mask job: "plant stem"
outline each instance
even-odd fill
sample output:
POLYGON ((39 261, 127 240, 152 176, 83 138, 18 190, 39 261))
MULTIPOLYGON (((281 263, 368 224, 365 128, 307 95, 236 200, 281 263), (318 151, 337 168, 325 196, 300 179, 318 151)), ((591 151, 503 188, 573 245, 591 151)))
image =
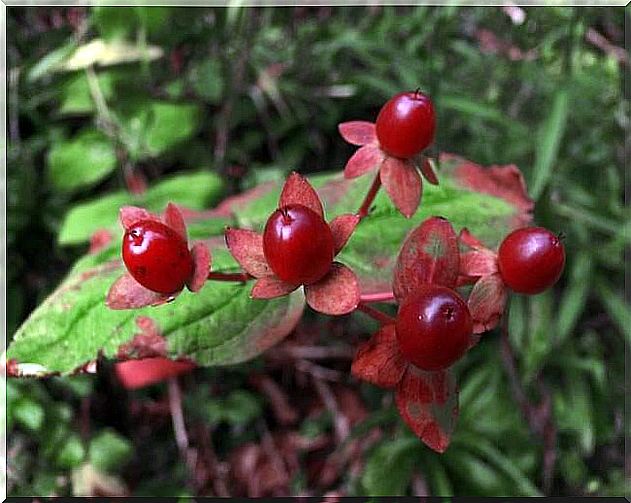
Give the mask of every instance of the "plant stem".
POLYGON ((554 478, 555 465, 557 456, 556 448, 557 440, 557 430, 552 411, 552 399, 550 391, 544 382, 540 373, 537 377, 537 387, 541 398, 537 404, 530 401, 519 376, 517 368, 516 357, 510 342, 509 329, 509 303, 507 303, 502 320, 500 341, 502 362, 509 379, 509 383, 513 395, 528 423, 531 433, 542 439, 543 443, 542 483, 544 494, 549 494, 554 478))
POLYGON ((387 314, 368 305, 360 302, 356 309, 363 312, 377 321, 383 325, 395 324, 395 319, 387 314))
POLYGON ((366 303, 388 302, 395 299, 394 295, 392 291, 384 291, 386 292, 381 292, 369 294, 362 294, 360 297, 360 302, 366 303))
POLYGON ((374 180, 360 208, 357 213, 361 220, 366 217, 375 198, 381 186, 380 174, 378 171, 374 180))
POLYGON ((237 282, 246 282, 254 277, 247 273, 231 273, 213 272, 209 272, 207 279, 216 281, 237 282))

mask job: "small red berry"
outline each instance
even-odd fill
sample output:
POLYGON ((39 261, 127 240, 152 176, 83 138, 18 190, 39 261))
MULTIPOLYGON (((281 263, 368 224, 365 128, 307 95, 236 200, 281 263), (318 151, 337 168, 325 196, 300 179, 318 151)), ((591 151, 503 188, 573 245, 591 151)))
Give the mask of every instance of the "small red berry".
POLYGON ((548 230, 540 227, 521 228, 508 235, 501 244, 498 251, 498 261, 500 273, 505 284, 515 292, 527 294, 539 294, 556 283, 562 273, 565 262, 565 252, 564 247, 559 237, 548 230))
POLYGON ((332 261, 334 257, 334 242, 330 228, 320 215, 305 206, 295 204, 286 206, 275 211, 268 220, 263 235, 263 246, 265 258, 275 274, 284 281, 294 284, 310 284, 320 279, 330 270, 332 261))
POLYGON ((456 292, 446 287, 428 284, 422 286, 403 302, 399 310, 395 327, 397 339, 403 356, 414 365, 422 370, 433 371, 445 369, 457 361, 468 349, 473 328, 472 319, 466 304, 456 292))
POLYGON ((376 121, 376 134, 382 150, 395 157, 404 158, 409 158, 419 153, 433 142, 435 130, 435 113, 431 99, 423 93, 417 91, 397 94, 393 97, 381 108, 376 121))
POLYGON ((134 224, 127 229, 123 238, 122 251, 123 260, 129 272, 139 284, 150 290, 161 293, 168 294, 180 291, 191 277, 193 272, 193 260, 186 241, 171 228, 160 222, 149 220, 143 220, 134 224))

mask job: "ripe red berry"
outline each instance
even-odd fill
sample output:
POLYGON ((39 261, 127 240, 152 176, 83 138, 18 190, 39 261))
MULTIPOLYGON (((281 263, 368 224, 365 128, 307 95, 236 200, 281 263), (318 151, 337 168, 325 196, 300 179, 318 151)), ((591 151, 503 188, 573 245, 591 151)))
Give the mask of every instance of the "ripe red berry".
POLYGON ((466 304, 456 292, 446 287, 428 284, 420 287, 400 305, 395 327, 396 334, 402 354, 411 363, 422 370, 433 371, 445 369, 457 361, 468 349, 473 328, 472 319, 466 304))
POLYGON ((544 228, 537 227, 519 229, 508 235, 500 245, 498 253, 498 261, 500 273, 505 284, 515 292, 527 294, 538 294, 555 284, 563 271, 565 260, 565 252, 564 247, 558 236, 544 228))
POLYGON ((147 289, 161 293, 168 294, 180 291, 191 277, 193 272, 193 260, 186 241, 171 228, 159 222, 150 220, 143 220, 134 224, 127 229, 123 238, 122 251, 123 260, 128 270, 135 280, 147 289))
POLYGON ((334 254, 334 242, 330 228, 323 218, 312 210, 304 206, 295 204, 286 206, 275 211, 268 220, 263 235, 263 246, 265 258, 273 271, 280 279, 293 284, 310 284, 322 278, 330 269, 334 254))
POLYGON ((431 99, 423 93, 417 91, 397 94, 392 98, 381 108, 376 121, 376 134, 382 150, 395 157, 404 158, 409 158, 419 153, 433 142, 435 130, 435 113, 431 99))

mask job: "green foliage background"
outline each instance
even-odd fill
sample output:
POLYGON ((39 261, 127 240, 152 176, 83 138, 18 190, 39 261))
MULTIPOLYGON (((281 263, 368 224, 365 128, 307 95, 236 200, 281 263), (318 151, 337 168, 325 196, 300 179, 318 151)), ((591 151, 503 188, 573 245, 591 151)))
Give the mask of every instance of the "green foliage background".
MULTIPOLYGON (((529 8, 522 24, 516 24, 499 8, 422 7, 220 8, 93 8, 49 9, 9 7, 7 23, 8 89, 7 252, 7 326, 9 336, 65 275, 73 261, 87 250, 86 220, 105 219, 118 205, 134 200, 125 189, 130 174, 141 174, 152 187, 141 203, 158 210, 170 198, 194 208, 210 207, 223 197, 270 179, 281 180, 291 168, 307 173, 340 169, 353 150, 336 132, 338 122, 354 119, 373 120, 382 102, 401 89, 423 88, 433 96, 438 114, 437 150, 456 153, 483 165, 516 163, 526 176, 536 207, 535 222, 565 234, 568 258, 565 276, 554 290, 534 298, 513 298, 510 323, 511 341, 517 353, 519 379, 534 400, 541 379, 552 392, 552 411, 558 434, 551 494, 622 494, 624 489, 624 350, 631 341, 631 315, 623 293, 624 253, 631 240, 631 213, 624 203, 624 138, 629 128, 629 103, 624 98, 625 53, 619 53, 627 10, 608 8, 529 8), (98 37, 102 42, 96 67, 71 69, 68 54, 98 37), (591 42, 595 31, 610 40, 604 51, 591 42)), ((292 493, 317 494, 334 489, 350 495, 413 494, 422 486, 432 495, 529 495, 542 493, 542 442, 531 435, 512 394, 500 359, 497 333, 492 333, 460 364, 461 415, 452 447, 441 457, 418 444, 392 411, 386 394, 368 386, 355 386, 371 410, 352 435, 380 425, 385 435, 366 454, 362 473, 343 472, 329 488, 312 485, 301 470, 292 482, 292 493)), ((113 485, 123 480, 134 494, 212 494, 213 490, 190 486, 167 423, 156 427, 149 439, 125 421, 124 404, 162 397, 165 389, 157 388, 124 396, 107 372, 101 377, 8 383, 9 495, 62 495, 77 491, 87 462, 113 485), (138 464, 149 456, 152 466, 138 464)), ((260 440, 259 418, 271 406, 249 386, 247 375, 264 367, 258 360, 232 368, 199 370, 187 380, 185 410, 188 420, 212 425, 214 447, 222 459, 244 442, 260 440)), ((333 419, 323 412, 300 423, 300 432, 313 437, 333 430, 333 419)), ((349 331, 365 334, 372 326, 361 318, 343 322, 349 331)), ((318 344, 334 344, 336 338, 323 334, 318 344)))

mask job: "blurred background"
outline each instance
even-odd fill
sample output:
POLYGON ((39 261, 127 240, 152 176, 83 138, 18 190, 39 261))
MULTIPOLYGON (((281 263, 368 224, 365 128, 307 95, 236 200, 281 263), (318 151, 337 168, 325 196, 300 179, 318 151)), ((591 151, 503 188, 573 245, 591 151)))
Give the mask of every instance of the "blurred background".
POLYGON ((213 207, 220 199, 268 180, 281 180, 291 168, 306 173, 341 169, 354 149, 338 136, 336 124, 351 119, 374 120, 382 103, 398 91, 420 88, 433 96, 439 117, 435 150, 456 153, 482 165, 518 164, 528 181, 537 223, 565 234, 568 257, 565 274, 554 290, 532 298, 515 297, 510 310, 512 354, 502 353, 497 332, 489 333, 460 366, 461 415, 451 448, 441 456, 424 447, 400 421, 392 403, 392 394, 358 382, 348 374, 354 346, 372 327, 360 316, 332 320, 308 315, 285 343, 250 363, 222 369, 198 369, 180 379, 181 390, 162 384, 135 391, 124 391, 107 363, 99 375, 8 382, 8 495, 259 495, 422 495, 621 495, 625 487, 624 355, 631 338, 631 313, 623 295, 624 252, 631 240, 631 213, 624 203, 625 136, 629 131, 629 106, 623 85, 630 61, 624 47, 624 24, 631 11, 617 8, 537 8, 371 7, 203 8, 147 7, 7 8, 8 105, 7 234, 7 324, 9 340, 21 322, 58 285, 74 261, 88 250, 90 235, 76 231, 76 221, 125 201, 128 193, 144 193, 146 207, 157 210, 171 199, 193 208, 213 207), (174 433, 169 398, 181 391, 188 437, 186 450, 174 433))

